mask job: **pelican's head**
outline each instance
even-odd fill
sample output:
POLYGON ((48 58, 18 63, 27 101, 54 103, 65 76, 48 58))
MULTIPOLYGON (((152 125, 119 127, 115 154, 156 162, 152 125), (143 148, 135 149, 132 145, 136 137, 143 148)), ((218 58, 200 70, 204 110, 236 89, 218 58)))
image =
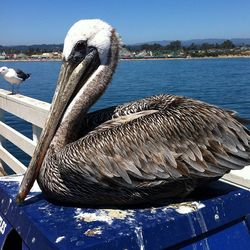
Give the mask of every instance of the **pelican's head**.
POLYGON ((93 99, 99 97, 97 93, 103 91, 110 80, 118 59, 119 39, 114 29, 108 24, 100 20, 81 20, 75 23, 69 30, 64 41, 63 56, 63 60, 54 97, 53 98, 49 115, 43 131, 35 150, 32 159, 26 172, 19 190, 17 201, 22 202, 32 186, 42 164, 47 151, 56 132, 67 116, 67 115, 76 110, 74 106, 81 99, 82 110, 81 114, 88 110, 89 106, 93 104, 87 97, 91 92, 93 99))
POLYGON ((80 60, 89 53, 93 50, 97 50, 98 54, 101 64, 106 64, 108 60, 110 49, 112 33, 115 30, 109 25, 101 20, 97 19, 95 20, 81 20, 75 23, 70 29, 67 34, 64 42, 63 55, 64 60, 68 61, 73 59, 74 60, 80 60))

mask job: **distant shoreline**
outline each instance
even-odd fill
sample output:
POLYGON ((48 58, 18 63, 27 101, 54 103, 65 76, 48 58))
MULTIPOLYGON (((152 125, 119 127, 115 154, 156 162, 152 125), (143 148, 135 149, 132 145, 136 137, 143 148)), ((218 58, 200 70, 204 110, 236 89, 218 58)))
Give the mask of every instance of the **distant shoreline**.
POLYGON ((143 60, 141 61, 152 60, 189 60, 206 59, 225 59, 242 58, 250 58, 250 56, 246 56, 238 55, 236 56, 225 56, 209 57, 196 57, 180 58, 156 58, 158 57, 154 58, 127 58, 129 59, 123 58, 119 60, 126 61, 139 61, 143 60))
MULTIPOLYGON (((155 57, 141 58, 122 58, 118 60, 125 61, 137 61, 156 60, 188 60, 207 59, 221 59, 246 58, 250 58, 250 56, 238 55, 228 55, 230 56, 226 56, 208 57, 197 57, 179 58, 161 58, 155 57)), ((0 62, 42 62, 59 61, 63 61, 60 59, 6 59, 4 60, 0 60, 0 62)))
POLYGON ((0 62, 41 62, 56 61, 63 61, 60 59, 3 59, 5 60, 0 60, 0 62))

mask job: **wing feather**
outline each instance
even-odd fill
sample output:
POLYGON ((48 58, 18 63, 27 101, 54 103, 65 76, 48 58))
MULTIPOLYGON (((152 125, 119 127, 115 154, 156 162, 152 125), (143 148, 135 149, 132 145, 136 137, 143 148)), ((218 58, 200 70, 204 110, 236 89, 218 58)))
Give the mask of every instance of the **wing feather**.
POLYGON ((88 174, 106 183, 115 182, 122 186, 137 187, 143 187, 163 184, 179 179, 188 178, 192 179, 199 178, 210 178, 219 177, 233 169, 239 169, 250 163, 250 149, 249 145, 250 139, 249 132, 228 112, 205 103, 182 97, 167 95, 160 95, 114 108, 109 109, 107 118, 89 114, 87 124, 92 124, 92 131, 74 143, 83 157, 88 155, 88 160, 83 161, 76 167, 85 168, 89 163, 88 174), (97 123, 90 120, 94 117, 99 117, 97 123), (97 125, 94 129, 93 123, 97 125))

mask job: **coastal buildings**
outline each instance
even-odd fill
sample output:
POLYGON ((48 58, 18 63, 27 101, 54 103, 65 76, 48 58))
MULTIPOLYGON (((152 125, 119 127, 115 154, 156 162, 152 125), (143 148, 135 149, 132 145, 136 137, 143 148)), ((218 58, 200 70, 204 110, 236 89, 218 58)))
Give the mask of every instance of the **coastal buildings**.
POLYGON ((0 60, 60 60, 62 56, 61 57, 61 52, 57 52, 41 53, 28 55, 24 53, 6 53, 5 51, 1 52, 0 50, 0 60))
MULTIPOLYGON (((233 46, 232 48, 224 48, 217 44, 207 44, 197 45, 193 44, 187 47, 181 46, 177 49, 159 45, 155 44, 152 45, 148 44, 149 45, 126 46, 126 45, 120 48, 120 59, 152 59, 185 58, 190 58, 213 57, 250 57, 250 45, 233 46)), ((56 48, 59 50, 52 51, 48 51, 44 49, 40 48, 19 51, 14 49, 2 50, 0 45, 0 60, 30 60, 34 61, 61 60, 62 56, 61 48, 56 48)))

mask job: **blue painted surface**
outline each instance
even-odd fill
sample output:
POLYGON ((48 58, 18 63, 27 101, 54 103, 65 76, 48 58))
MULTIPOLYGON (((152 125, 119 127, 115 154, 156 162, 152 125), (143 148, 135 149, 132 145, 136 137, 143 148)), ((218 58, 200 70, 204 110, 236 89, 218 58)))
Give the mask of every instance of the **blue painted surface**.
MULTIPOLYGON (((10 225, 20 234, 24 245, 32 249, 110 249, 176 249, 246 249, 250 244, 249 224, 250 208, 250 192, 218 181, 198 190, 183 203, 172 204, 156 207, 119 210, 120 209, 87 209, 54 205, 46 201, 39 192, 32 192, 24 205, 18 206, 14 201, 18 188, 20 177, 4 177, 4 181, 0 178, 0 214, 10 229, 10 225)), ((7 235, 7 226, 5 232, 0 236, 1 241, 7 235)))
POLYGON ((195 250, 214 249, 222 250, 239 249, 243 249, 247 250, 250 249, 249 237, 249 232, 247 227, 245 221, 240 221, 239 223, 229 226, 220 231, 208 236, 201 239, 181 249, 186 250, 197 249, 195 250))

